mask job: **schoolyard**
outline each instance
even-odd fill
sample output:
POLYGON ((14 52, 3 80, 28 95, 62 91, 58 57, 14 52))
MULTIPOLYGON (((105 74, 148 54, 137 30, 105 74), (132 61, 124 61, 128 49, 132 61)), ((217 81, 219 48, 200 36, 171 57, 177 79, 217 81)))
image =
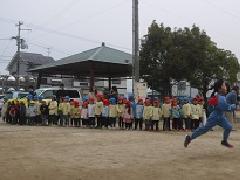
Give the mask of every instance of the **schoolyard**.
POLYGON ((195 141, 187 148, 183 148, 183 143, 185 132, 151 132, 108 130, 102 130, 84 129, 61 127, 50 127, 14 126, 0 123, 0 180, 59 180, 127 180, 153 180, 157 179, 166 180, 210 180, 214 179, 219 180, 223 180, 227 179, 236 180, 240 179, 240 129, 231 134, 230 142, 235 146, 233 149, 228 149, 220 145, 220 141, 222 136, 222 130, 215 130, 195 141))

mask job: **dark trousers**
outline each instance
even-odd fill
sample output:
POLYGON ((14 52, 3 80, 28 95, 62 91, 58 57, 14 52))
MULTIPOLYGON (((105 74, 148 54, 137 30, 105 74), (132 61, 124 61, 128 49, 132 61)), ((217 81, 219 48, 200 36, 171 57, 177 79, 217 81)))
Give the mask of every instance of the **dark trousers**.
POLYGON ((81 125, 81 119, 79 118, 74 118, 74 126, 80 127, 81 125))
POLYGON ((96 116, 97 122, 97 127, 102 127, 102 117, 100 116, 96 116))
POLYGON ((136 131, 139 125, 139 130, 142 130, 143 124, 143 118, 138 119, 137 117, 135 120, 135 129, 136 131))
POLYGON ((180 126, 179 128, 180 124, 179 118, 173 118, 172 121, 172 129, 176 130, 180 130, 180 126))
POLYGON ((82 125, 88 125, 88 119, 82 119, 82 125))
POLYGON ((130 130, 131 128, 131 124, 133 123, 125 123, 125 129, 126 129, 130 130))
POLYGON ((191 121, 193 121, 189 118, 184 118, 185 124, 185 129, 187 130, 191 130, 191 123, 192 125, 191 121))
POLYGON ((101 125, 107 127, 108 127, 109 124, 110 126, 109 122, 109 118, 107 117, 102 117, 101 120, 101 125))
POLYGON ((48 120, 48 125, 57 124, 56 121, 56 116, 54 115, 49 115, 48 120))
POLYGON ((20 116, 19 119, 19 124, 22 125, 26 125, 26 116, 20 116))
POLYGON ((48 125, 48 115, 42 115, 42 125, 48 125))
POLYGON ((118 119, 118 125, 120 128, 124 128, 124 124, 123 119, 124 118, 120 117, 118 119))
POLYGON ((199 120, 197 119, 192 119, 191 122, 191 129, 194 130, 198 128, 199 126, 199 120))
POLYGON ((37 115, 35 118, 36 124, 41 125, 42 124, 42 120, 41 115, 37 115))
POLYGON ((183 119, 181 118, 179 118, 178 126, 178 130, 183 130, 184 129, 183 126, 183 119))
POLYGON ((145 120, 145 131, 148 131, 150 129, 151 121, 152 120, 146 119, 145 120))
POLYGON ((163 123, 163 131, 170 131, 171 130, 170 125, 170 118, 163 118, 164 122, 163 123))
POLYGON ((28 121, 28 125, 34 125, 35 117, 29 117, 28 121))
POLYGON ((89 117, 89 125, 91 126, 95 126, 95 117, 89 117))
POLYGON ((151 123, 151 129, 152 131, 155 124, 156 127, 156 131, 160 130, 159 129, 159 120, 152 120, 151 123))
POLYGON ((116 127, 116 118, 112 117, 109 118, 110 123, 109 123, 111 127, 116 127))

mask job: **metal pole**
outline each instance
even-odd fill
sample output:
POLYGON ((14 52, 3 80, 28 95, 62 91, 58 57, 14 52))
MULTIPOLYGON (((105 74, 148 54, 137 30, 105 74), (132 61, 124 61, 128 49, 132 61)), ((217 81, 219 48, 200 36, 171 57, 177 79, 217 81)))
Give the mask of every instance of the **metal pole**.
POLYGON ((17 48, 18 46, 17 53, 17 75, 16 79, 17 83, 17 88, 19 91, 20 87, 20 83, 19 81, 20 73, 20 61, 21 57, 20 53, 21 43, 21 25, 23 25, 23 23, 19 21, 17 25, 18 27, 18 35, 16 41, 17 39, 17 48))
POLYGON ((139 82, 139 57, 138 59, 139 53, 139 49, 138 32, 139 34, 138 29, 138 0, 132 0, 132 91, 134 95, 135 82, 139 82))

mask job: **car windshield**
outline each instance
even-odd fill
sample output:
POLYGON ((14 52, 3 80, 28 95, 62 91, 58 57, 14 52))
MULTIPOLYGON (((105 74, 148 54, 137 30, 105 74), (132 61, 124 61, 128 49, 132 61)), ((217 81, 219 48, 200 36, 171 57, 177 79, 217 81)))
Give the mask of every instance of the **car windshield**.
POLYGON ((41 96, 43 91, 45 90, 36 89, 38 90, 35 90, 35 92, 37 96, 41 96))
POLYGON ((5 98, 8 99, 12 99, 13 97, 13 92, 6 92, 5 98))
POLYGON ((80 98, 80 95, 78 91, 76 90, 60 90, 56 92, 56 96, 58 97, 62 97, 69 96, 71 98, 80 98))
POLYGON ((22 92, 18 94, 18 98, 22 98, 27 97, 29 93, 27 92, 22 92))

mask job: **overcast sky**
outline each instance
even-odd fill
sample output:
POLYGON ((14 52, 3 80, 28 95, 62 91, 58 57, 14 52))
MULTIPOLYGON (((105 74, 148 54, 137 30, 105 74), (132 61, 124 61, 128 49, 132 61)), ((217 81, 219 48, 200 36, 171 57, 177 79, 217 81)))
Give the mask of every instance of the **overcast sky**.
MULTIPOLYGON (((13 40, 4 40, 16 35, 17 31, 15 24, 20 19, 24 24, 23 28, 31 28, 33 31, 22 31, 23 38, 27 41, 29 48, 26 52, 39 53, 46 55, 49 47, 50 49, 50 55, 56 60, 66 56, 82 52, 82 51, 100 46, 102 41, 106 42, 106 46, 116 48, 131 53, 131 34, 132 12, 132 0, 0 0, 0 74, 6 74, 6 66, 17 49, 13 40)), ((190 27, 194 23, 207 32, 218 45, 218 47, 231 50, 240 59, 240 53, 239 48, 240 38, 239 34, 240 30, 240 10, 239 12, 240 2, 237 0, 145 0, 139 0, 139 23, 140 37, 146 34, 149 26, 154 18, 159 23, 163 22, 165 26, 176 27, 190 27)))

